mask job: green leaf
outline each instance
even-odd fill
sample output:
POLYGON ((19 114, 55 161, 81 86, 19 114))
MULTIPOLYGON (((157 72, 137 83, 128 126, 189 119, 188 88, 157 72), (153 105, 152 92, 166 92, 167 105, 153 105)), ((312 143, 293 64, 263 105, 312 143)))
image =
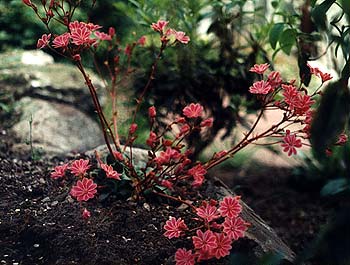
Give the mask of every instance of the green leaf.
POLYGON ((272 48, 275 49, 278 41, 282 32, 284 28, 284 23, 278 23, 274 25, 273 26, 269 33, 269 41, 272 48))
POLYGON ((288 55, 290 54, 292 48, 296 42, 296 30, 294 29, 285 29, 281 34, 279 38, 279 43, 282 50, 284 52, 288 55))
POLYGON ((329 84, 324 91, 321 101, 312 123, 311 130, 311 143, 316 156, 320 158, 324 157, 326 148, 327 148, 336 141, 339 134, 344 130, 349 114, 349 104, 350 100, 349 91, 346 85, 341 79, 337 81, 329 84))
POLYGON ((321 193, 322 196, 329 196, 338 194, 348 189, 350 189, 350 186, 348 180, 345 178, 340 178, 332 180, 331 180, 322 188, 321 193))
MULTIPOLYGON (((314 21, 316 26, 324 30, 328 29, 327 28, 326 21, 327 21, 326 14, 329 9, 334 3, 337 0, 325 0, 325 1, 313 8, 312 12, 311 10, 311 15, 314 21)), ((347 1, 349 0, 345 0, 347 1)))

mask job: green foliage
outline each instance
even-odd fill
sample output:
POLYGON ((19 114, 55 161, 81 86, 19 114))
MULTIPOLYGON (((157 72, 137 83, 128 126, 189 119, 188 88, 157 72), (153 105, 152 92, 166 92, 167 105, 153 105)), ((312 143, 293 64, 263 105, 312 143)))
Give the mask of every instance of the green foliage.
MULTIPOLYGON (((161 109, 160 113, 166 117, 168 111, 181 114, 183 106, 191 102, 202 102, 209 116, 214 116, 214 127, 205 135, 198 134, 188 141, 195 150, 195 156, 210 142, 221 129, 226 129, 225 137, 229 135, 236 124, 239 109, 246 102, 254 102, 247 89, 251 84, 255 76, 248 72, 249 68, 256 63, 269 61, 263 48, 269 35, 266 27, 254 26, 265 24, 264 10, 254 1, 255 7, 254 11, 247 11, 246 1, 209 1, 203 0, 155 1, 130 1, 128 2, 137 9, 128 15, 149 31, 149 25, 159 19, 170 20, 170 26, 185 32, 192 39, 189 45, 176 49, 168 49, 158 66, 152 89, 147 98, 148 106, 153 104, 161 109), (228 98, 231 102, 227 107, 224 103, 228 98)), ((136 55, 137 61, 134 65, 147 73, 151 63, 149 58, 153 58, 159 44, 159 37, 154 38, 155 35, 148 35, 149 41, 148 52, 142 51, 136 55)), ((136 94, 142 91, 145 78, 135 80, 136 94)), ((257 103, 249 105, 258 108, 257 103)))

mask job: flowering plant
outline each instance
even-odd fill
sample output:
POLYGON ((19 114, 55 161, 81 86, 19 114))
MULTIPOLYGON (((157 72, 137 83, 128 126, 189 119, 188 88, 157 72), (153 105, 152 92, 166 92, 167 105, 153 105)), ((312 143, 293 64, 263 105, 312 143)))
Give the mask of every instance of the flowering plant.
MULTIPOLYGON (((183 219, 171 217, 166 223, 164 235, 170 238, 178 237, 187 232, 196 231, 193 237, 194 253, 190 250, 180 249, 175 254, 177 264, 194 264, 194 262, 213 258, 220 258, 228 255, 232 242, 243 236, 249 225, 239 215, 242 209, 239 203, 239 197, 226 197, 219 204, 213 200, 204 202, 197 208, 182 199, 188 189, 200 187, 204 183, 206 174, 209 169, 232 157, 243 148, 250 144, 258 144, 257 140, 268 139, 264 144, 279 144, 289 156, 297 154, 297 150, 304 145, 309 145, 307 140, 310 136, 310 126, 313 116, 312 106, 316 103, 315 98, 319 96, 322 85, 333 77, 310 66, 310 72, 321 79, 321 85, 311 93, 295 80, 285 81, 278 71, 267 72, 270 67, 267 63, 253 66, 250 71, 257 74, 260 79, 247 89, 261 101, 261 110, 251 128, 238 143, 229 149, 214 153, 207 162, 191 161, 190 156, 191 152, 184 143, 186 138, 195 133, 204 132, 213 125, 213 119, 208 116, 200 103, 192 103, 184 107, 181 113, 162 130, 156 128, 157 109, 152 105, 148 110, 150 129, 149 136, 145 143, 149 148, 146 161, 141 166, 133 157, 133 146, 137 136, 138 125, 136 118, 144 97, 151 85, 156 73, 157 63, 161 58, 165 49, 178 44, 185 45, 191 40, 184 32, 169 28, 169 21, 159 20, 149 26, 159 35, 159 51, 152 65, 149 78, 136 102, 136 106, 128 132, 125 145, 121 145, 118 133, 118 112, 116 107, 118 88, 133 70, 130 63, 135 48, 145 45, 146 39, 143 35, 137 40, 121 49, 115 28, 111 27, 104 33, 101 26, 95 24, 73 20, 74 12, 82 1, 41 1, 41 9, 30 0, 22 0, 26 5, 31 7, 49 31, 36 42, 39 49, 48 48, 72 61, 80 71, 90 92, 100 123, 109 154, 109 164, 96 151, 96 157, 103 180, 97 179, 91 171, 92 167, 89 160, 80 159, 56 167, 50 177, 57 179, 65 177, 68 171, 78 179, 69 194, 80 202, 92 200, 104 186, 103 182, 110 181, 117 183, 121 181, 128 181, 132 189, 131 197, 136 200, 142 199, 148 192, 189 205, 193 210, 202 224, 190 231, 183 219), (106 89, 112 100, 112 122, 108 121, 99 101, 94 84, 85 70, 83 54, 95 55, 97 51, 107 46, 107 57, 104 65, 109 75, 105 79, 106 89), (256 128, 266 110, 277 110, 283 112, 283 117, 275 124, 261 132, 256 133, 256 128), (50 24, 53 19, 65 29, 56 34, 50 24), (122 66, 122 56, 127 65, 122 66), (301 124, 303 128, 291 126, 301 124)), ((89 218, 91 213, 84 207, 83 218, 89 218)), ((335 144, 344 141, 344 137, 335 144)), ((98 72, 103 72, 97 67, 98 72)))

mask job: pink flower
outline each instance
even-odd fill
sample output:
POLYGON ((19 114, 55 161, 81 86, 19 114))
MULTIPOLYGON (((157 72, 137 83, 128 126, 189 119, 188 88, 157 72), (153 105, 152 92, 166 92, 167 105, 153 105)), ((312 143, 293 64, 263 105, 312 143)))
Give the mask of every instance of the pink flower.
POLYGON ((86 28, 90 30, 91 31, 93 31, 98 30, 102 28, 102 26, 96 24, 90 23, 92 22, 88 23, 80 22, 84 24, 85 24, 86 28))
POLYGON ((175 217, 171 217, 166 223, 163 228, 167 231, 163 235, 170 239, 175 237, 175 238, 179 237, 184 230, 188 229, 185 223, 184 222, 181 218, 177 219, 175 217))
POLYGON ((103 170, 105 171, 107 178, 113 178, 111 179, 121 180, 120 176, 122 175, 120 174, 116 171, 115 171, 111 165, 106 165, 108 164, 101 163, 100 165, 103 170))
POLYGON ((110 41, 112 38, 110 35, 103 32, 97 31, 94 32, 94 33, 97 38, 103 41, 110 41))
POLYGON ((89 212, 85 207, 82 214, 83 219, 89 219, 91 216, 90 210, 89 212))
POLYGON ((155 159, 156 163, 160 166, 165 164, 169 164, 171 160, 175 160, 174 161, 178 160, 181 156, 181 155, 177 150, 170 148, 172 147, 167 147, 165 152, 163 151, 160 152, 158 157, 156 158, 155 159))
POLYGON ((210 253, 218 259, 219 259, 222 257, 224 257, 230 254, 230 251, 232 247, 232 239, 224 234, 225 233, 215 233, 216 239, 216 247, 211 250, 210 253))
POLYGON ((210 204, 205 201, 202 204, 202 206, 198 208, 196 208, 196 212, 198 216, 206 220, 206 222, 210 222, 220 217, 220 215, 216 207, 215 206, 210 204))
POLYGON ((188 118, 196 118, 201 116, 203 111, 203 106, 197 103, 198 104, 191 103, 190 105, 186 106, 183 110, 183 114, 188 118))
POLYGON ((202 127, 212 127, 213 125, 213 118, 209 118, 204 120, 200 123, 201 128, 202 127))
POLYGON ((220 203, 220 205, 219 210, 222 216, 225 217, 234 218, 238 216, 241 213, 242 209, 242 208, 239 202, 240 198, 240 196, 230 197, 232 196, 226 196, 220 203))
POLYGON ((128 44, 125 48, 124 52, 127 56, 131 56, 132 52, 132 46, 128 44))
POLYGON ((283 138, 283 143, 280 145, 284 148, 283 151, 288 153, 288 156, 291 156, 292 154, 296 155, 297 153, 296 147, 297 148, 303 147, 302 146, 301 140, 296 138, 296 134, 290 135, 290 130, 288 130, 287 129, 286 134, 283 138))
POLYGON ((191 127, 187 124, 185 124, 180 127, 180 132, 177 136, 178 138, 185 135, 190 132, 191 127))
POLYGON ((56 166, 54 169, 54 172, 51 173, 51 178, 56 179, 63 177, 65 174, 66 169, 67 171, 68 165, 69 164, 64 164, 60 166, 56 166))
POLYGON ((146 36, 142 36, 138 39, 137 43, 142 46, 146 45, 145 44, 147 39, 146 40, 146 36))
POLYGON ((186 36, 185 32, 180 31, 172 30, 172 34, 174 34, 177 41, 178 41, 184 44, 188 44, 189 40, 190 42, 190 37, 188 36, 186 36))
POLYGON ((283 81, 279 72, 275 71, 272 71, 268 76, 268 80, 267 80, 270 85, 271 85, 272 89, 274 89, 278 87, 282 84, 283 81))
POLYGON ((56 48, 65 48, 67 47, 69 43, 70 35, 69 33, 65 33, 63 34, 62 34, 54 38, 53 43, 53 47, 56 48))
POLYGON ((284 97, 284 101, 289 105, 291 109, 294 109, 296 105, 298 100, 297 98, 298 92, 296 87, 292 85, 290 85, 282 84, 282 89, 283 87, 284 92, 282 93, 284 97))
POLYGON ((262 74, 268 69, 270 65, 267 63, 263 63, 265 64, 256 64, 248 71, 253 72, 254 72, 258 74, 262 74))
POLYGON ((85 175, 87 171, 90 167, 89 162, 89 160, 80 159, 72 162, 69 168, 72 174, 79 177, 80 175, 80 177, 85 175))
POLYGON ((226 217, 224 222, 223 225, 223 231, 228 237, 232 239, 237 240, 237 239, 245 236, 245 231, 248 229, 249 223, 246 223, 241 217, 233 218, 226 217))
POLYGON ((204 233, 200 230, 198 229, 196 232, 197 236, 193 236, 192 239, 195 249, 199 249, 202 251, 209 251, 213 249, 217 246, 216 242, 216 238, 213 232, 209 230, 205 231, 204 233))
POLYGON ((191 250, 187 250, 183 248, 181 248, 176 251, 175 256, 176 265, 194 265, 195 263, 195 255, 193 255, 191 250))
POLYGON ((44 48, 44 47, 48 46, 51 36, 51 34, 43 34, 41 38, 37 41, 37 48, 40 49, 44 48))
POLYGON ((74 27, 73 26, 74 30, 71 30, 71 38, 73 43, 78 46, 80 45, 89 44, 91 43, 91 38, 90 40, 91 31, 83 24, 81 23, 80 22, 78 27, 74 27))
POLYGON ((138 127, 136 123, 133 123, 130 125, 129 132, 131 135, 135 133, 137 129, 137 127, 138 127))
POLYGON ((294 110, 296 114, 303 115, 310 111, 311 105, 316 102, 315 101, 311 99, 311 96, 304 94, 304 95, 299 92, 294 101, 294 110))
POLYGON ((80 54, 74 54, 76 55, 72 55, 74 56, 72 57, 74 61, 81 61, 81 57, 80 54))
POLYGON ((197 165, 188 170, 188 174, 192 176, 194 178, 194 182, 191 184, 196 187, 201 186, 204 180, 204 177, 207 172, 205 168, 200 164, 197 165))
POLYGON ((158 20, 158 22, 156 23, 152 23, 151 28, 155 31, 162 33, 163 33, 164 28, 168 25, 169 22, 167 21, 162 20, 158 20))
POLYGON ((152 107, 149 107, 148 112, 148 114, 151 119, 156 117, 156 108, 154 106, 150 106, 152 107))
POLYGON ((92 180, 87 178, 83 178, 82 180, 78 180, 77 184, 76 185, 72 187, 71 192, 70 191, 71 196, 76 197, 78 201, 86 201, 94 197, 97 191, 97 189, 96 191, 97 186, 92 180))
POLYGON ((258 81, 254 83, 253 84, 249 89, 249 92, 253 94, 268 94, 272 89, 271 85, 267 82, 263 80, 262 81, 258 81))

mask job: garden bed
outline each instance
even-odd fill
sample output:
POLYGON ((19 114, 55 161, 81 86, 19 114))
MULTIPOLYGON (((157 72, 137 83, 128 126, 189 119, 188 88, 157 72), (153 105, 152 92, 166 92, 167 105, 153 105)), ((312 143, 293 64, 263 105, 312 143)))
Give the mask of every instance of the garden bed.
MULTIPOLYGON (((83 204, 91 211, 91 218, 86 221, 81 216, 82 207, 68 196, 70 185, 65 185, 61 182, 52 180, 49 176, 50 170, 61 160, 73 158, 55 158, 51 160, 31 161, 29 155, 13 152, 10 148, 14 140, 9 131, 0 130, 1 134, 0 149, 0 216, 0 258, 1 264, 167 264, 174 264, 173 255, 178 247, 190 247, 190 240, 169 240, 163 236, 163 225, 169 216, 182 217, 187 216, 189 223, 191 219, 190 209, 156 198, 138 203, 110 198, 96 203, 83 204)), ((242 199, 260 215, 296 253, 302 251, 315 236, 326 221, 328 212, 326 202, 320 200, 318 193, 298 191, 290 187, 288 180, 291 172, 284 169, 271 168, 258 171, 247 172, 249 177, 234 177, 237 172, 226 171, 211 171, 211 174, 221 177, 229 186, 233 186, 238 194, 242 195, 242 199)), ((245 239, 233 244, 232 253, 247 253, 251 256, 259 252, 257 244, 250 240, 245 239)), ((214 261, 210 264, 228 264, 238 256, 232 255, 223 260, 214 261)), ((208 197, 203 188, 202 192, 195 192, 191 195, 193 200, 208 197)), ((248 258, 245 264, 253 265, 252 259, 248 258)), ((319 264, 317 260, 309 264, 319 264)))

